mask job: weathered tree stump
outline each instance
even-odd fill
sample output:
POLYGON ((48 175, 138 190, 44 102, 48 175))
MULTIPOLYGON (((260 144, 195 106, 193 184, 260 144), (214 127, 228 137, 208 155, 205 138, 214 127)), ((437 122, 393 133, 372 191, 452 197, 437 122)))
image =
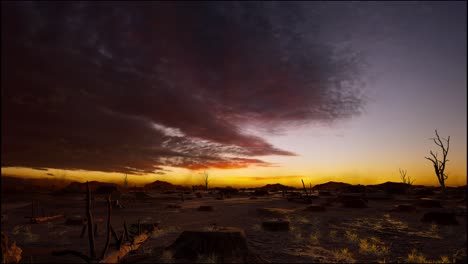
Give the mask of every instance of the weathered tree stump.
POLYGON ((423 218, 420 220, 423 222, 430 222, 435 223, 438 225, 457 225, 459 224, 456 218, 454 213, 436 212, 429 212, 424 214, 423 218))
POLYGON ((262 227, 266 230, 271 231, 289 231, 290 222, 289 221, 279 220, 276 220, 272 221, 266 221, 262 223, 262 227))
POLYGON ((326 211, 326 207, 322 205, 311 205, 306 208, 305 207, 305 211, 314 212, 322 212, 326 211))
POLYGON ((214 210, 213 206, 207 206, 201 205, 203 206, 199 206, 198 211, 212 211, 214 210))
POLYGON ((177 238, 175 242, 166 249, 172 252, 173 259, 182 259, 186 261, 197 261, 201 257, 211 256, 215 257, 217 263, 235 262, 248 262, 249 251, 243 230, 235 228, 225 228, 215 231, 185 231, 177 238))
POLYGON ((133 239, 132 243, 126 243, 122 245, 121 246, 118 250, 112 252, 100 261, 98 262, 101 263, 119 263, 122 258, 126 256, 129 252, 137 250, 143 242, 144 243, 149 237, 148 233, 143 233, 133 239))

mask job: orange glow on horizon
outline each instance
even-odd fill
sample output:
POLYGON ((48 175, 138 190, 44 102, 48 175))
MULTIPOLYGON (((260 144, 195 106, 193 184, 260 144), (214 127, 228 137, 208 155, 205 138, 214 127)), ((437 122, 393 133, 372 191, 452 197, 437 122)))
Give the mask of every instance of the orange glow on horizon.
MULTIPOLYGON (((285 185, 296 187, 302 187, 301 178, 305 183, 314 185, 331 181, 366 185, 377 184, 389 181, 397 182, 401 182, 400 176, 398 171, 386 172, 356 172, 352 173, 343 171, 334 173, 323 171, 322 172, 310 173, 303 172, 296 175, 288 175, 280 168, 270 168, 265 168, 223 169, 213 169, 207 170, 210 176, 210 186, 214 187, 231 186, 239 188, 242 187, 257 187, 269 184, 279 183, 285 185), (273 175, 275 170, 279 175, 273 175)), ((67 181, 76 181, 80 182, 91 181, 98 181, 122 184, 125 174, 121 173, 110 173, 93 171, 48 169, 47 171, 21 167, 8 167, 2 169, 2 176, 13 176, 23 178, 39 178, 67 181)), ((170 167, 170 173, 163 175, 156 174, 138 175, 134 175, 128 174, 128 181, 130 186, 141 186, 158 180, 165 181, 175 184, 189 186, 202 184, 202 170, 190 170, 170 167)), ((439 186, 436 177, 432 171, 426 168, 418 171, 414 170, 410 170, 412 178, 416 180, 414 185, 439 186)), ((460 171, 455 172, 453 168, 446 183, 447 186, 461 186, 466 185, 466 172, 460 171)))

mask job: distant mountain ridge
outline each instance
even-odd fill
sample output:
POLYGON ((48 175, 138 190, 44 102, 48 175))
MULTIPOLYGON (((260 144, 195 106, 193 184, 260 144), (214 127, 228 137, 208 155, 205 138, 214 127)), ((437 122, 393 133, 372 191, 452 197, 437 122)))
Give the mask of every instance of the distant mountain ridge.
POLYGON ((353 185, 347 183, 330 181, 330 182, 315 185, 312 189, 315 190, 321 190, 332 191, 336 191, 343 190, 353 185))
MULTIPOLYGON (((62 192, 77 193, 81 193, 86 192, 86 181, 85 183, 75 182, 71 182, 70 184, 61 190, 62 192)), ((90 181, 89 184, 90 190, 93 192, 101 188, 105 188, 105 187, 118 189, 118 185, 113 183, 109 183, 96 181, 90 181)))
MULTIPOLYGON (((54 178, 55 177, 41 179, 31 178, 25 178, 8 175, 1 175, 1 181, 2 183, 1 188, 3 193, 21 192, 69 192, 73 193, 86 191, 86 182, 80 182, 54 178)), ((325 183, 317 184, 312 188, 316 190, 347 191, 364 187, 370 190, 394 191, 398 192, 407 186, 403 183, 390 181, 378 184, 362 185, 354 185, 342 182, 329 181, 325 183)), ((137 188, 143 190, 191 190, 192 186, 187 186, 177 185, 164 181, 157 180, 137 188)), ((258 187, 244 188, 253 190, 258 189, 273 191, 280 191, 284 189, 291 190, 297 190, 302 189, 302 186, 293 187, 277 183, 273 183, 258 187)), ((115 183, 94 181, 89 182, 91 190, 94 191, 101 186, 115 186, 115 188, 122 189, 121 185, 115 183)), ((437 186, 412 185, 412 188, 440 188, 437 186)), ((204 186, 200 185, 195 185, 195 190, 204 190, 204 186)), ((446 187, 449 188, 455 188, 466 189, 466 185, 456 187, 446 187)), ((214 190, 214 187, 209 188, 214 190)), ((132 188, 128 188, 130 191, 132 188)))
POLYGON ((279 183, 274 183, 276 184, 268 184, 264 186, 257 188, 257 189, 270 191, 274 191, 291 190, 295 190, 296 188, 294 187, 283 185, 279 183))
POLYGON ((185 186, 179 185, 175 185, 171 183, 164 181, 156 180, 155 182, 144 185, 144 189, 147 190, 161 190, 165 191, 174 190, 187 190, 191 188, 185 186))

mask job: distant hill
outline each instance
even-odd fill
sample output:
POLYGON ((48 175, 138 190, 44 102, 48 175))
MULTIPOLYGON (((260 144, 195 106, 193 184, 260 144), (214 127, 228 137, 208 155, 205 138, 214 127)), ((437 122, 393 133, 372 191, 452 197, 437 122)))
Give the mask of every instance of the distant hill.
POLYGON ((155 182, 148 184, 147 183, 144 187, 145 190, 160 190, 164 191, 175 190, 188 190, 191 188, 179 185, 175 185, 168 182, 157 180, 155 182))
POLYGON ((315 185, 312 189, 315 190, 338 191, 343 191, 348 189, 348 188, 353 185, 347 183, 330 181, 330 182, 315 185))
POLYGON ((147 184, 143 187, 147 190, 176 190, 176 186, 168 182, 157 180, 155 182, 147 184))
POLYGON ((60 179, 39 179, 21 178, 10 176, 1 175, 1 189, 2 193, 6 193, 23 192, 29 193, 44 192, 55 191, 65 186, 69 181, 65 181, 60 179))
MULTIPOLYGON (((61 190, 61 192, 66 193, 82 193, 86 192, 86 183, 74 182, 73 182, 61 190)), ((89 181, 90 191, 94 192, 98 190, 101 191, 101 190, 110 189, 116 190, 117 189, 117 185, 115 184, 96 181, 89 181)))
POLYGON ((270 191, 274 191, 291 190, 295 190, 296 188, 288 186, 283 185, 278 183, 274 184, 268 184, 262 187, 257 188, 257 189, 270 191))
POLYGON ((382 190, 388 193, 397 194, 405 194, 409 187, 409 185, 404 183, 398 182, 386 182, 384 183, 383 183, 375 185, 369 185, 369 187, 371 187, 382 190))

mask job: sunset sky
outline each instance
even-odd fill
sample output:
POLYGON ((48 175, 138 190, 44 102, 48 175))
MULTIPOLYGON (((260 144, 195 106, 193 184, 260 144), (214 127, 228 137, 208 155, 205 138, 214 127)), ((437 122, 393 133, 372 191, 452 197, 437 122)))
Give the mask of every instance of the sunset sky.
POLYGON ((1 14, 2 175, 67 179, 77 181, 95 180, 122 183, 124 174, 128 172, 130 184, 141 184, 161 180, 179 184, 202 184, 201 173, 205 170, 209 173, 212 186, 257 186, 276 182, 297 186, 303 181, 315 184, 330 181, 369 184, 400 180, 399 168, 406 169, 417 184, 438 186, 432 163, 424 158, 431 150, 441 152, 431 139, 436 128, 442 137, 451 136, 446 173, 448 186, 466 185, 467 172, 467 31, 466 2, 358 2, 126 2, 2 2, 1 14))

